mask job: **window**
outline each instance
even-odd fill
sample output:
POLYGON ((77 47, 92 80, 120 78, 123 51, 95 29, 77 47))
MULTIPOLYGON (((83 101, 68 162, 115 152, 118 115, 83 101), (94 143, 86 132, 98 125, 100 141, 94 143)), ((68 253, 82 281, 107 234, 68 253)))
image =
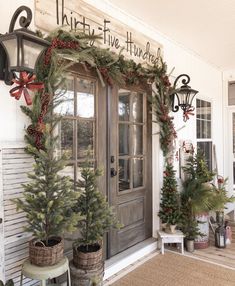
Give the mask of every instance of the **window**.
POLYGON ((212 170, 212 134, 211 127, 211 102, 205 101, 197 98, 196 103, 196 117, 197 143, 197 147, 203 151, 205 155, 208 166, 209 169, 212 170))
POLYGON ((233 161, 233 183, 235 186, 235 159, 234 161, 235 157, 235 114, 233 111, 232 116, 232 130, 233 138, 232 136, 233 144, 232 146, 233 150, 233 157, 232 155, 233 161))
POLYGON ((55 108, 55 112, 63 116, 58 129, 60 140, 59 152, 68 154, 69 160, 67 167, 64 169, 63 174, 71 176, 76 182, 80 177, 80 168, 86 160, 87 153, 89 150, 91 165, 94 165, 95 161, 95 99, 95 93, 96 85, 95 81, 80 78, 76 76, 68 78, 67 92, 62 97, 62 102, 59 106, 55 108))
POLYGON ((235 82, 229 82, 228 85, 228 105, 235 105, 235 82))

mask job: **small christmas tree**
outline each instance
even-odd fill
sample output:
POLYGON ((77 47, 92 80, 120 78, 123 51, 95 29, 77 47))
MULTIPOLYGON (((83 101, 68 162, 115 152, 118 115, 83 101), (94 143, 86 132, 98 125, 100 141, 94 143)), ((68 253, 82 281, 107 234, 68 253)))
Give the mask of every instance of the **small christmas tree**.
POLYGON ((42 241, 47 247, 51 238, 58 235, 62 235, 64 231, 72 232, 75 228, 80 216, 72 211, 72 207, 76 202, 78 197, 78 193, 74 191, 74 184, 68 176, 62 176, 58 174, 66 165, 66 156, 64 155, 58 158, 55 157, 54 150, 55 152, 57 138, 53 134, 52 130, 50 126, 46 126, 43 137, 44 139, 44 144, 43 149, 39 150, 31 144, 26 147, 26 151, 30 154, 34 155, 35 161, 33 169, 34 172, 28 174, 29 179, 31 179, 29 183, 23 185, 24 191, 22 199, 16 199, 17 208, 25 211, 28 224, 25 230, 33 233, 34 237, 42 241))
POLYGON ((180 219, 181 214, 180 209, 180 204, 179 195, 177 191, 177 183, 175 177, 175 172, 173 168, 173 164, 167 163, 164 173, 163 186, 161 190, 161 197, 160 210, 158 214, 163 223, 166 223, 174 225, 178 223, 180 219))
POLYGON ((209 170, 205 159, 204 153, 199 149, 198 149, 196 154, 193 155, 188 158, 186 166, 182 167, 183 170, 187 176, 186 182, 187 181, 191 181, 196 180, 202 183, 210 182, 213 178, 215 174, 215 173, 209 170))
POLYGON ((81 237, 77 241, 76 245, 78 245, 80 249, 85 252, 89 252, 94 250, 94 246, 98 244, 102 241, 104 233, 112 227, 118 228, 119 226, 112 210, 109 206, 108 203, 102 193, 98 190, 97 185, 97 178, 102 174, 101 170, 97 169, 93 169, 90 165, 87 160, 81 171, 81 175, 82 179, 78 181, 78 186, 81 190, 81 195, 78 199, 77 204, 75 210, 82 215, 83 219, 78 222, 78 227, 80 231, 81 237))

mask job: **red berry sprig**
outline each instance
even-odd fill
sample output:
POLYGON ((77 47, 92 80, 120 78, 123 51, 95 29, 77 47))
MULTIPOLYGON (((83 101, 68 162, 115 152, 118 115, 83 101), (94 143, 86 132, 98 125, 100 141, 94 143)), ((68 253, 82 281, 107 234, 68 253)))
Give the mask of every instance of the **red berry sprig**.
POLYGON ((48 65, 50 62, 51 58, 52 50, 56 48, 61 49, 72 49, 76 50, 80 48, 80 44, 76 41, 65 41, 61 40, 58 38, 54 38, 49 48, 47 49, 44 60, 45 65, 48 65))

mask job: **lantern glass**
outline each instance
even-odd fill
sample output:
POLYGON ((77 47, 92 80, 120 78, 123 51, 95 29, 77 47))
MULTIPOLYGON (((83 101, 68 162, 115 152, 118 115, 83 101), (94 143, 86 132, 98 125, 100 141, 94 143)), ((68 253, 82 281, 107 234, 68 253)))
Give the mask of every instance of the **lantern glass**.
POLYGON ((187 100, 188 96, 187 91, 180 89, 179 91, 178 89, 177 95, 178 93, 180 105, 185 105, 187 104, 187 100))
POLYGON ((191 91, 189 95, 189 100, 188 101, 190 106, 192 106, 192 103, 195 96, 198 92, 198 91, 191 89, 191 91))
POLYGON ((40 55, 45 48, 45 46, 43 46, 40 44, 33 42, 29 40, 23 39, 23 46, 22 44, 23 50, 23 54, 21 66, 25 68, 25 70, 28 69, 34 70, 35 65, 40 55))
POLYGON ((6 51, 8 55, 8 61, 9 69, 10 71, 11 67, 16 67, 17 65, 17 39, 15 38, 10 38, 12 39, 7 39, 3 41, 2 42, 3 46, 4 46, 6 51))

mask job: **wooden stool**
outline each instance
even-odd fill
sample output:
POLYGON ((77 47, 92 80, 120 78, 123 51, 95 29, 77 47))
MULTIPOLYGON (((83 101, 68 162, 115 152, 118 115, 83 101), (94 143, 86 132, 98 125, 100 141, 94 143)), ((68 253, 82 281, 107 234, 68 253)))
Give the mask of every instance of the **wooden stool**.
POLYGON ((167 243, 180 243, 181 245, 181 253, 184 254, 184 235, 181 231, 177 230, 176 233, 172 234, 167 233, 162 231, 158 231, 158 236, 161 243, 161 253, 164 254, 164 244, 167 243))
POLYGON ((23 278, 23 276, 33 279, 42 281, 41 282, 41 286, 46 286, 46 281, 47 279, 51 279, 59 276, 67 272, 67 278, 68 276, 67 285, 71 286, 70 270, 69 266, 69 262, 66 256, 58 263, 54 265, 42 267, 31 264, 29 260, 27 260, 23 263, 21 273, 21 277, 20 286, 22 286, 23 278))

